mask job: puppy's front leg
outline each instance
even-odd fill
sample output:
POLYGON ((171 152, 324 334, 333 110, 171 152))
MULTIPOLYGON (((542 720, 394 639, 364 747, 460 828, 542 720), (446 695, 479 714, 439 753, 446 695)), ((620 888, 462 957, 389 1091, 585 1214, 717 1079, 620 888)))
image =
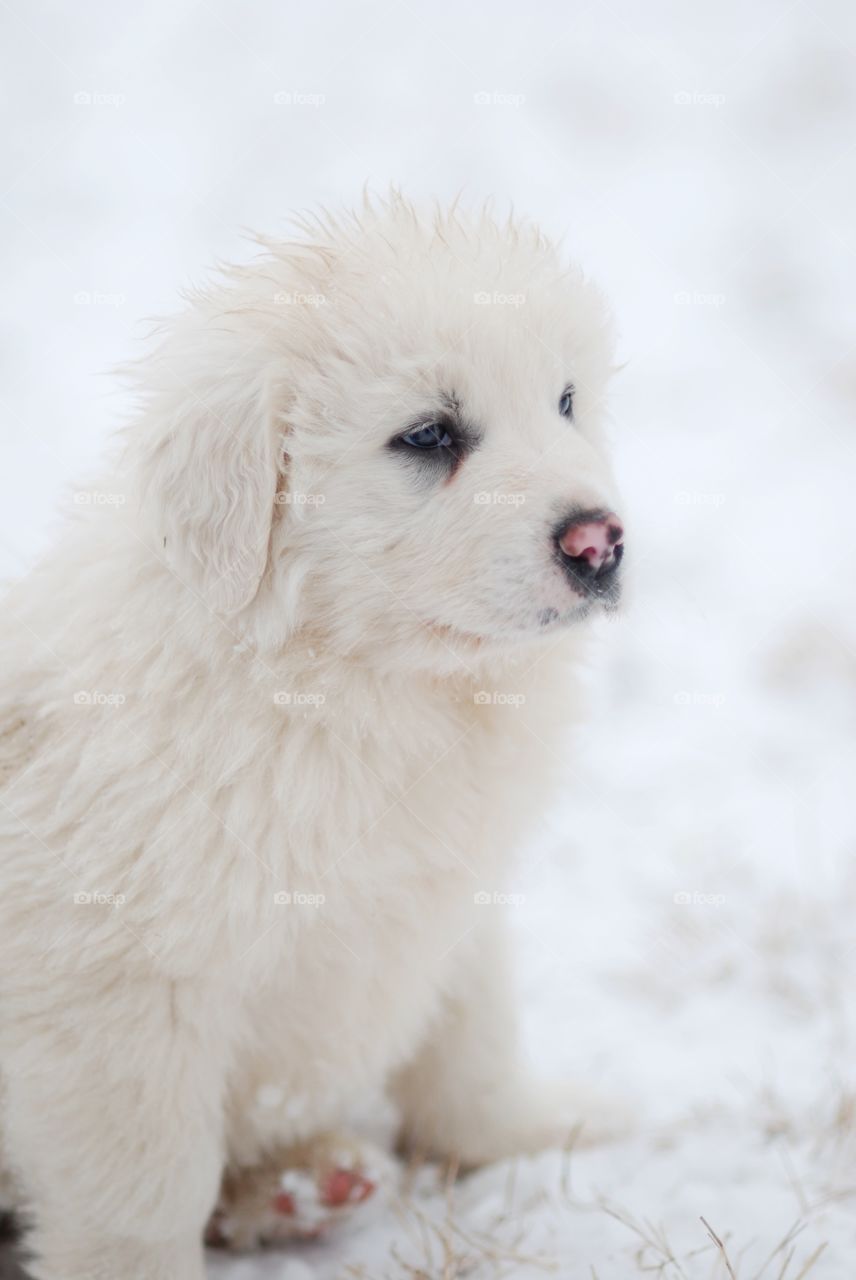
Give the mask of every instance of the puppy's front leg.
POLYGON ((495 908, 486 908, 475 930, 461 946, 454 988, 416 1057, 394 1081, 392 1092, 402 1111, 402 1139, 405 1146, 428 1156, 457 1159, 464 1167, 565 1144, 576 1128, 588 1140, 602 1139, 624 1129, 624 1115, 603 1098, 564 1081, 542 1083, 531 1076, 521 1060, 508 959, 506 931, 501 918, 492 918, 495 908))
POLYGON ((3 1027, 8 1046, 2 1062, 6 1087, 3 1127, 10 1158, 20 1181, 32 1230, 27 1243, 32 1255, 29 1275, 45 1280, 203 1280, 202 1231, 217 1194, 222 1164, 221 1111, 223 1080, 222 1022, 205 992, 165 981, 135 980, 113 972, 95 990, 88 974, 86 999, 79 990, 81 980, 56 983, 52 992, 26 992, 26 1015, 18 1026, 3 1027))

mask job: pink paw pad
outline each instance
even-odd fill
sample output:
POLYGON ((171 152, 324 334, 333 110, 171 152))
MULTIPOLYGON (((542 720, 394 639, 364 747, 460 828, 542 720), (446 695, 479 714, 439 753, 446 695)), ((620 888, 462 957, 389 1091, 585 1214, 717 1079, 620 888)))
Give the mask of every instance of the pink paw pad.
POLYGON ((280 1192, 274 1198, 272 1207, 278 1213, 284 1215, 291 1216, 296 1213, 296 1204, 293 1196, 287 1192, 280 1192))
POLYGON ((320 1233, 336 1219, 339 1211, 362 1203, 374 1193, 377 1184, 358 1169, 339 1165, 325 1170, 307 1171, 290 1170, 281 1176, 280 1187, 270 1203, 272 1209, 279 1217, 292 1220, 291 1230, 305 1239, 317 1238, 320 1233))
POLYGON ((205 1239, 208 1244, 234 1253, 296 1241, 320 1240, 355 1217, 370 1216, 395 1181, 396 1165, 385 1153, 362 1142, 325 1134, 316 1140, 272 1152, 261 1165, 226 1172, 219 1201, 209 1221, 205 1239))
POLYGON ((344 1168, 336 1168, 322 1180, 320 1188, 322 1202, 331 1207, 338 1207, 349 1203, 354 1204, 362 1203, 376 1190, 375 1183, 356 1170, 344 1168))

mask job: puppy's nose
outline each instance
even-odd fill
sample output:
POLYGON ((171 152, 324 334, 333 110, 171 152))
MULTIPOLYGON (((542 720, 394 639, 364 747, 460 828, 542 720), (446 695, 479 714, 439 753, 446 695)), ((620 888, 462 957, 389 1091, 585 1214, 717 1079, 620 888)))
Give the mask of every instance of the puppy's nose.
POLYGON ((584 512, 570 521, 557 535, 557 543, 560 551, 572 564, 574 571, 579 577, 586 578, 604 574, 617 567, 623 554, 624 530, 615 513, 584 512))

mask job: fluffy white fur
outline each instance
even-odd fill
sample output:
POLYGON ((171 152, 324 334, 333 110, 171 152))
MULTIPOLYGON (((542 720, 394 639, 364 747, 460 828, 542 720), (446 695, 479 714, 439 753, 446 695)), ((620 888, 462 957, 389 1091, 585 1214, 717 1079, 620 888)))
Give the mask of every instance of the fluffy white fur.
POLYGON ((3 844, 0 865, 0 1183, 32 1219, 33 1276, 45 1280, 196 1280, 203 1275, 201 1239, 225 1167, 252 1167, 276 1148, 337 1129, 362 1091, 384 1086, 400 1105, 404 1139, 426 1151, 475 1163, 559 1142, 575 1120, 591 1120, 583 1095, 530 1080, 518 1057, 501 906, 477 901, 503 890, 509 854, 564 765, 558 736, 576 707, 573 671, 585 630, 582 607, 550 555, 550 531, 567 508, 616 506, 599 424, 612 350, 600 295, 531 226, 452 211, 424 217, 396 195, 347 218, 305 221, 295 242, 264 242, 262 257, 195 295, 138 370, 142 404, 112 468, 85 493, 51 555, 8 595, 0 690, 3 844), (428 480, 386 443, 452 394, 484 439, 449 482, 428 480), (575 422, 556 412, 565 383, 576 385, 575 422))

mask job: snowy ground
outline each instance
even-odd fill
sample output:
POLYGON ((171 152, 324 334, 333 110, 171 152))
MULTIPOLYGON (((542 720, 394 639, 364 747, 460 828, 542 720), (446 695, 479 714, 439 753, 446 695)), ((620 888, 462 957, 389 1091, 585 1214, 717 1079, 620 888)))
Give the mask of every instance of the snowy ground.
POLYGON ((856 810, 856 664, 853 309, 856 10, 844 0, 611 3, 255 4, 162 0, 143 6, 11 2, 2 9, 6 134, 0 198, 3 466, 0 476, 0 568, 17 574, 45 542, 56 497, 93 458, 123 405, 103 370, 133 350, 139 317, 170 309, 177 290, 216 256, 241 256, 240 225, 276 230, 291 207, 355 201, 363 183, 399 182, 414 196, 494 193, 537 216, 610 290, 619 317, 626 368, 615 387, 615 438, 636 548, 633 597, 624 621, 605 627, 602 659, 590 676, 592 708, 564 794, 523 851, 515 916, 529 1048, 541 1067, 584 1075, 635 1099, 639 1132, 618 1146, 485 1170, 445 1195, 422 1173, 405 1203, 332 1244, 259 1260, 210 1264, 217 1280, 533 1276, 623 1280, 647 1273, 668 1280, 849 1280, 856 1272, 856 810))

